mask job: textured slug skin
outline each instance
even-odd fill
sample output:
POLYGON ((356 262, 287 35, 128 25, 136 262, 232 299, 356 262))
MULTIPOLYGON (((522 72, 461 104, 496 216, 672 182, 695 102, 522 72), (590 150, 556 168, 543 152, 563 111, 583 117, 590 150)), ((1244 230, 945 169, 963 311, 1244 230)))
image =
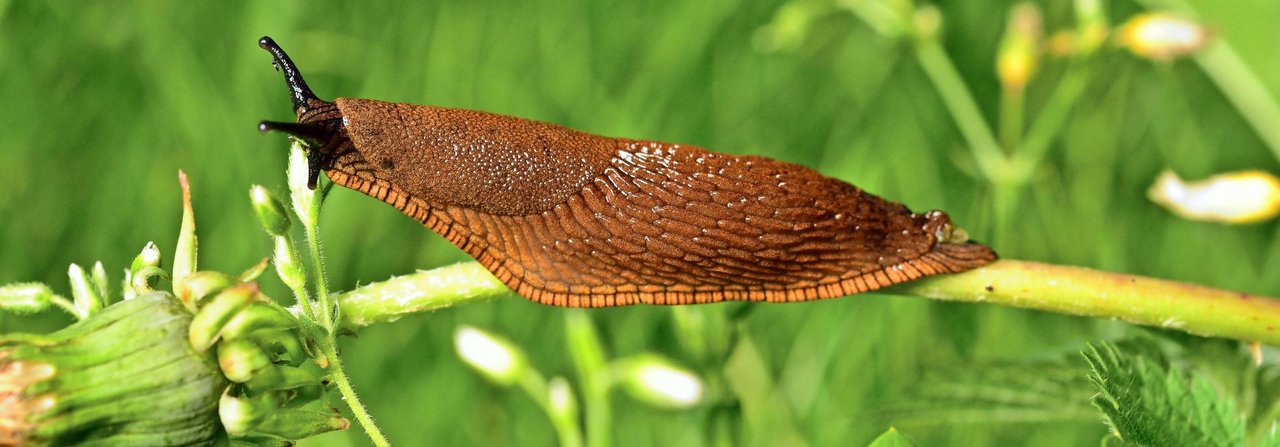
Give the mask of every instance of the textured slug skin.
POLYGON ((516 293, 543 304, 593 307, 635 304, 682 304, 739 300, 785 302, 837 297, 862 292, 929 275, 957 272, 981 266, 997 259, 994 252, 982 244, 939 242, 939 236, 951 233, 949 217, 938 210, 923 215, 801 166, 760 157, 719 154, 693 146, 602 137, 546 123, 475 111, 341 98, 335 101, 344 128, 323 169, 333 181, 386 202, 434 230, 478 260, 516 293))

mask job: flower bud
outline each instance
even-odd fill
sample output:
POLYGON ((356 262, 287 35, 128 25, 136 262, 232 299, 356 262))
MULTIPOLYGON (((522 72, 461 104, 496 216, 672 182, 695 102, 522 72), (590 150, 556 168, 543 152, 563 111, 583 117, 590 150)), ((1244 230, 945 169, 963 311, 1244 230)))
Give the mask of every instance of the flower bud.
POLYGON ((162 254, 154 242, 148 242, 133 260, 130 266, 130 271, 137 275, 137 273, 145 268, 152 267, 160 267, 162 259, 162 254))
POLYGON ((277 274, 283 283, 293 291, 305 291, 306 279, 306 275, 304 270, 296 255, 292 244, 290 238, 286 237, 274 237, 275 245, 272 258, 272 262, 275 266, 277 274))
POLYGON ((103 308, 103 300, 102 296, 98 294, 98 289, 93 283, 88 274, 77 264, 72 263, 68 270, 68 274, 72 292, 74 306, 82 319, 103 308))
POLYGON ((455 332, 455 345, 458 355, 468 364, 495 382, 502 385, 507 386, 514 384, 529 368, 527 360, 522 352, 510 342, 489 334, 470 326, 462 326, 455 332))
POLYGON ((153 293, 110 306, 70 326, 48 335, 29 335, 7 338, 0 336, 0 445, 60 445, 68 443, 102 445, 187 445, 212 444, 220 435, 217 408, 218 399, 227 384, 211 355, 198 353, 188 347, 186 334, 192 316, 180 302, 165 294, 153 293))
POLYGON ((288 183, 291 195, 291 199, 294 210, 304 225, 313 224, 317 219, 312 214, 312 204, 315 198, 315 184, 310 183, 311 178, 307 154, 300 143, 295 142, 291 147, 289 157, 287 172, 288 183))
POLYGON ((261 424, 274 412, 278 411, 284 402, 284 392, 273 392, 261 393, 252 397, 245 395, 243 391, 237 387, 229 387, 222 396, 219 403, 219 411, 220 419, 228 434, 235 436, 242 436, 261 424))
POLYGON ((1210 37, 1210 32, 1204 27, 1194 21, 1164 13, 1147 13, 1132 18, 1120 28, 1119 43, 1138 56, 1154 60, 1165 61, 1192 54, 1206 45, 1210 37))
POLYGON ((188 275, 197 270, 198 241, 195 232, 195 221, 188 178, 184 172, 179 170, 179 180, 183 196, 183 209, 178 238, 176 247, 174 251, 174 261, 171 269, 172 279, 175 289, 183 283, 188 275))
POLYGON ((139 295, 153 292, 155 278, 167 275, 161 268, 161 254, 154 242, 148 242, 133 260, 130 266, 126 271, 125 280, 123 287, 123 296, 126 300, 131 299, 139 295))
POLYGON ((189 327, 189 340, 192 346, 198 351, 203 352, 209 349, 218 340, 225 325, 242 310, 257 300, 261 300, 257 283, 244 283, 223 291, 200 306, 189 327))
POLYGON ((187 280, 181 284, 175 285, 174 291, 178 298, 192 308, 202 304, 208 298, 238 283, 235 278, 223 273, 215 271, 200 271, 189 274, 187 280))
POLYGON ((49 306, 53 293, 47 285, 39 283, 17 283, 0 287, 0 310, 17 313, 32 313, 40 311, 49 306))
POLYGON ((1023 90, 1026 84, 1035 72, 1039 61, 1041 30, 1041 15, 1035 5, 1030 3, 1021 3, 1010 11, 1006 30, 997 57, 997 74, 1003 85, 1008 89, 1019 91, 1023 90))
POLYGON ((624 389, 636 399, 659 407, 676 408, 686 408, 698 404, 704 395, 702 380, 692 372, 676 366, 664 358, 649 354, 636 357, 624 362, 623 374, 621 378, 624 389))
POLYGON ((548 387, 550 410, 558 417, 573 421, 577 420, 578 410, 577 401, 572 389, 567 381, 562 377, 554 377, 548 382, 548 387))
POLYGON ((283 203, 274 196, 271 192, 261 185, 254 185, 250 190, 251 203, 263 228, 272 236, 282 236, 287 233, 291 223, 283 203))
POLYGON ((1181 217, 1191 220, 1210 221, 1238 224, 1258 222, 1275 217, 1280 211, 1280 179, 1262 171, 1245 171, 1220 174, 1196 182, 1185 182, 1171 171, 1164 171, 1147 192, 1150 200, 1165 207, 1181 217))
POLYGON ((935 6, 929 5, 924 5, 917 8, 912 18, 913 25, 915 32, 917 38, 923 41, 932 40, 937 38, 942 29, 943 21, 941 13, 935 6))

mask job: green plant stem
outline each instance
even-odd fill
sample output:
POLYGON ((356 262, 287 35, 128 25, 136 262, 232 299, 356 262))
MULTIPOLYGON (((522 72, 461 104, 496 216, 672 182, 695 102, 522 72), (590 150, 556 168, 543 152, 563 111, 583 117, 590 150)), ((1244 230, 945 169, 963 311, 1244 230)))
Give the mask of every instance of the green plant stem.
POLYGON ((1062 127, 1080 96, 1088 85, 1089 77, 1085 62, 1081 60, 1073 60, 1057 84, 1049 100, 1039 112, 1028 130, 1020 150, 1017 155, 1017 164, 1025 177, 1036 168, 1047 152, 1054 138, 1062 127))
MULTIPOLYGON (((1241 114, 1276 158, 1280 161, 1280 104, 1262 81, 1227 42, 1219 38, 1213 38, 1209 44, 1195 54, 1194 59, 1203 71, 1217 86, 1241 114)), ((1180 0, 1140 0, 1138 3, 1151 10, 1170 9, 1194 16, 1194 9, 1187 2, 1180 0)))
MULTIPOLYGON (((305 277, 297 281, 281 279, 290 288, 303 314, 312 320, 316 320, 316 315, 311 305, 312 303, 309 294, 305 286, 305 277)), ((292 265, 296 265, 297 257, 292 239, 288 234, 281 236, 273 236, 276 254, 279 254, 283 249, 291 259, 287 260, 276 257, 273 261, 278 265, 282 262, 288 262, 292 265)))
POLYGON ((577 421, 573 420, 555 409, 550 400, 549 386, 543 376, 535 370, 530 369, 520 377, 518 383, 543 410, 548 416, 557 434, 561 447, 583 447, 582 435, 577 425, 577 421))
POLYGON ((334 297, 342 311, 340 324, 345 328, 352 329, 379 323, 395 321, 403 316, 428 312, 460 304, 494 299, 511 293, 501 282, 478 263, 466 262, 392 278, 388 280, 366 285, 334 297))
POLYGON ((566 336, 570 352, 582 383, 587 442, 588 447, 606 447, 610 444, 611 428, 611 411, 609 397, 609 391, 612 381, 606 373, 605 356, 599 336, 585 310, 581 309, 571 309, 566 315, 566 336))
POLYGON ((918 43, 916 50, 917 59, 927 76, 938 92, 942 101, 967 143, 983 176, 991 183, 1003 183, 1010 170, 1006 169, 1008 163, 973 97, 950 58, 945 52, 937 38, 927 38, 918 43))
POLYGON ((999 131, 1000 137, 1000 142, 1005 150, 1009 153, 1020 150, 1023 137, 1023 126, 1025 106, 1025 95, 1022 87, 1014 86, 1007 86, 1002 90, 1001 102, 1000 125, 999 131))
POLYGON ((931 277, 892 287, 885 292, 953 301, 982 302, 1075 315, 1116 319, 1132 323, 1180 330, 1196 335, 1237 339, 1243 341, 1280 345, 1280 302, 1272 298, 1159 279, 1066 266, 1021 261, 1003 260, 981 268, 958 274, 931 277))
POLYGON ((49 297, 50 302, 61 309, 67 312, 78 319, 80 318, 79 312, 71 301, 60 295, 55 294, 49 297))
POLYGON ((355 417, 375 445, 381 447, 386 447, 390 445, 389 441, 377 426, 372 417, 359 399, 347 376, 339 358, 334 341, 331 337, 319 346, 330 363, 328 376, 337 387, 355 417))
POLYGON ((1280 161, 1280 105, 1262 82, 1231 47, 1224 42, 1217 40, 1196 54, 1195 60, 1201 68, 1217 85, 1230 102, 1235 106, 1276 158, 1280 161))
MULTIPOLYGON (((1227 338, 1280 346, 1280 301, 1272 298, 1146 277, 1074 267, 1013 260, 1002 260, 987 266, 959 274, 934 276, 886 289, 884 293, 919 296, 941 300, 989 303, 1075 315, 1115 319, 1143 325, 1165 327, 1203 336, 1227 338)), ((387 321, 369 315, 381 306, 379 297, 368 297, 347 303, 344 296, 339 301, 356 315, 367 315, 362 321, 387 321)), ((439 300, 432 296, 420 295, 413 299, 422 303, 416 307, 436 309, 439 300)), ((472 291, 471 296, 494 296, 507 292, 501 284, 489 282, 497 290, 472 291)), ((478 268, 452 270, 456 273, 489 275, 487 271, 478 268)), ((407 276, 440 274, 434 270, 407 276)), ((450 300, 451 305, 464 304, 469 300, 450 300)), ((348 320, 348 327, 359 327, 348 320)), ((391 301, 400 298, 395 296, 387 296, 391 301)))
MULTIPOLYGON (((314 272, 316 276, 314 282, 319 310, 316 314, 320 317, 320 323, 331 335, 335 328, 336 311, 328 292, 327 279, 319 241, 318 226, 313 223, 306 223, 304 226, 314 272)), ((316 211, 320 208, 316 206, 316 211)))

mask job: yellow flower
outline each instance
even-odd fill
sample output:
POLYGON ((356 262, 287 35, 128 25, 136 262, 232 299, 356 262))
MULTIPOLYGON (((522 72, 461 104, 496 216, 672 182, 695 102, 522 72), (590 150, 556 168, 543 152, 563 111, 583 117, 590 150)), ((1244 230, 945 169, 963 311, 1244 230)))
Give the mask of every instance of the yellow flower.
POLYGON ((1185 182, 1171 171, 1164 171, 1148 191, 1148 196, 1152 201, 1165 207, 1182 217, 1190 220, 1211 221, 1238 224, 1257 222, 1275 217, 1280 211, 1280 179, 1261 171, 1243 171, 1220 174, 1196 182, 1185 182))

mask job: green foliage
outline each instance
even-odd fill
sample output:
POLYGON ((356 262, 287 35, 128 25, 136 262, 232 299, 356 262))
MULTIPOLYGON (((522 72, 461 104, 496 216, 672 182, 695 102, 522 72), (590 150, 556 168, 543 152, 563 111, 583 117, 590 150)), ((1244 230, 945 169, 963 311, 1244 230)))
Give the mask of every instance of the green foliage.
MULTIPOLYGON (((0 2, 0 167, 0 285, 23 280, 65 285, 68 263, 106 259, 106 272, 119 272, 145 242, 176 240, 174 171, 188 169, 203 216, 200 267, 234 272, 271 250, 242 194, 250 183, 276 185, 287 160, 282 140, 255 132, 258 120, 290 118, 283 85, 254 41, 268 33, 287 46, 320 97, 364 97, 485 110, 544 120, 602 134, 690 143, 725 152, 760 154, 806 165, 917 209, 945 209, 978 240, 991 241, 1004 257, 1084 265, 1274 295, 1280 284, 1280 244, 1274 223, 1237 227, 1179 221, 1143 196, 1155 173, 1168 166, 1191 178, 1245 167, 1277 171, 1280 166, 1216 85, 1188 60, 1153 65, 1103 44, 1081 68, 1087 75, 1079 98, 1046 137, 1043 161, 1016 195, 1016 224, 997 230, 991 211, 995 191, 976 176, 966 143, 910 48, 837 5, 879 3, 815 1, 812 8, 775 1, 442 1, 393 4, 322 1, 249 2, 0 2), (803 30, 783 43, 794 51, 769 51, 756 45, 759 30, 787 10, 799 10, 803 30)), ((695 365, 738 399, 716 407, 679 413, 661 412, 627 398, 612 400, 614 445, 706 445, 707 420, 724 421, 743 445, 842 445, 869 442, 885 430, 885 420, 872 418, 898 391, 945 378, 942 365, 972 365, 976 375, 1006 361, 1034 362, 1120 332, 1122 324, 982 306, 863 296, 802 305, 611 309, 592 313, 607 352, 621 357, 656 349, 695 365), (710 322, 698 339, 678 329, 698 318, 710 322)), ((522 394, 496 389, 462 365, 447 347, 458 324, 492 328, 520 342, 532 362, 551 375, 575 370, 565 347, 563 311, 510 298, 363 329, 358 339, 341 340, 345 362, 355 386, 391 439, 454 445, 546 445, 557 439, 542 410, 522 394)), ((386 206, 347 190, 335 189, 322 216, 331 283, 339 290, 464 259, 447 242, 386 206)), ((921 417, 893 423, 924 445, 1095 446, 1106 427, 1077 411, 1087 395, 1072 401, 1069 415, 1017 421, 989 412, 940 424, 921 417)), ((943 45, 988 123, 998 122, 999 94, 993 64, 1010 1, 937 1, 943 45)), ((1280 3, 1193 1, 1194 10, 1263 78, 1271 92, 1280 92, 1280 58, 1274 57, 1280 3)), ((1280 381, 1269 364, 1253 377, 1231 362, 1237 385, 1223 388, 1249 416, 1249 441, 1265 439, 1276 416, 1280 381)), ((1049 57, 1027 88, 1026 118, 1033 121, 1058 88, 1066 63, 1049 57)), ((1027 401, 983 391, 977 379, 932 407, 959 413, 970 403, 1027 401)), ((72 318, 48 311, 37 317, 0 315, 0 332, 49 331, 72 318)), ((1040 1, 1047 33, 1075 29, 1073 1, 1040 1)), ((364 435, 353 429, 306 441, 317 446, 367 445, 364 435)), ((1140 12, 1133 2, 1099 2, 1113 24, 1140 12)), ((288 297, 287 287, 265 274, 263 288, 269 296, 288 297)), ((1084 374, 1080 366, 1048 366, 1055 375, 1084 374)), ((1025 383, 1009 368, 1010 388, 1025 383)), ((1185 358, 1217 358, 1199 351, 1185 358)))
POLYGON ((868 447, 913 447, 916 445, 908 438, 896 430, 895 428, 891 427, 885 433, 881 435, 872 442, 868 447))
POLYGON ((1128 352, 1110 342, 1091 346, 1083 353, 1091 368, 1089 379, 1099 393, 1092 400, 1104 414, 1113 434, 1126 442, 1143 446, 1190 445, 1209 446, 1237 446, 1242 444, 1245 436, 1245 420, 1238 413, 1231 398, 1220 394, 1207 380, 1194 374, 1190 377, 1183 371, 1165 366, 1151 356, 1138 352, 1128 352))

